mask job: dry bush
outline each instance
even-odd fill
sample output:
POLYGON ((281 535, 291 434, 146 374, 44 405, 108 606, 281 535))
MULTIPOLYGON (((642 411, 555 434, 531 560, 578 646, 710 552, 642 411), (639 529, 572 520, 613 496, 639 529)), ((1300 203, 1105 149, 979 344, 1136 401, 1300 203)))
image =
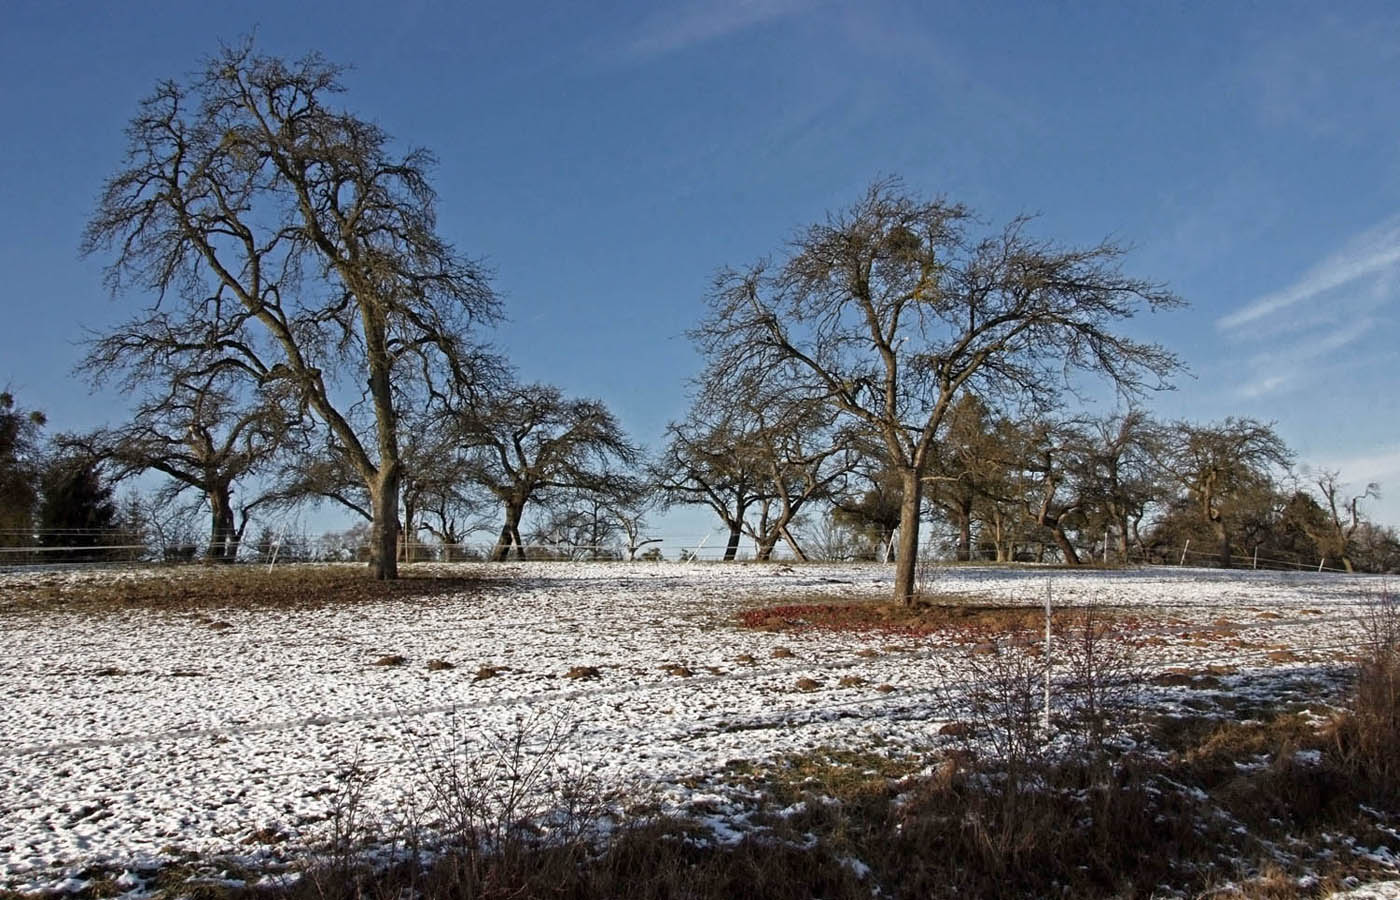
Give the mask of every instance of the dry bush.
POLYGON ((1116 628, 1114 620, 1093 604, 1076 611, 1075 616, 1054 632, 1056 664, 1064 674, 1056 686, 1069 729, 1092 748, 1101 749, 1106 738, 1132 724, 1140 711, 1140 692, 1147 675, 1138 660, 1136 643, 1116 628))
POLYGON ((474 742, 453 722, 441 740, 414 748, 418 785, 390 814, 369 810, 365 797, 375 775, 354 764, 342 772, 317 854, 300 880, 282 889, 284 896, 334 900, 409 896, 463 898, 552 897, 558 885, 578 883, 597 850, 614 807, 593 775, 564 765, 562 754, 571 730, 564 719, 537 716, 518 720, 510 731, 474 742))
POLYGON ((995 758, 1004 762, 1010 778, 1017 779, 1028 763, 1041 755, 1048 737, 1043 730, 1046 663, 1044 655, 1033 651, 1032 634, 1016 628, 984 653, 975 648, 964 654, 963 661, 966 676, 961 692, 945 691, 945 702, 971 725, 964 737, 971 750, 987 746, 995 758))
POLYGON ((1400 603, 1395 596, 1387 593, 1373 599, 1362 618, 1362 658, 1359 663, 1353 699, 1349 709, 1334 722, 1333 731, 1336 751, 1346 770, 1389 797, 1400 797, 1400 603))

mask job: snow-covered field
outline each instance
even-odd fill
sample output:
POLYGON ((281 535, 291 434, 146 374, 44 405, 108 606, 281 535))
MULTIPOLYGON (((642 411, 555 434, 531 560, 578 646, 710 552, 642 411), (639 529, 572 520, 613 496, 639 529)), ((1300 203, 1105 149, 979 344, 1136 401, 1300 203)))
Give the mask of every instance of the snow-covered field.
MULTIPOLYGON (((941 640, 851 634, 758 632, 735 628, 735 611, 788 596, 883 596, 891 590, 891 569, 880 565, 546 564, 442 567, 484 576, 481 590, 452 597, 300 610, 240 610, 235 596, 223 611, 0 612, 0 886, 34 889, 96 862, 123 869, 180 853, 248 853, 258 832, 313 833, 340 774, 353 760, 377 773, 372 801, 389 805, 419 769, 421 747, 450 734, 469 745, 512 732, 520 718, 565 716, 575 729, 561 762, 588 767, 610 782, 646 782, 683 807, 691 777, 716 771, 733 759, 759 760, 819 747, 927 748, 957 711, 949 706, 967 649, 941 640), (565 678, 575 666, 597 667, 595 679, 565 678), (375 665, 390 654, 404 657, 403 665, 375 665), (445 660, 454 668, 429 670, 429 660, 445 660), (483 665, 500 669, 494 677, 477 678, 483 665)), ((1077 573, 1042 569, 960 568, 939 575, 937 589, 1027 604, 1042 604, 1048 584, 1054 603, 1143 607, 1146 663, 1155 668, 1218 666, 1225 689, 1306 693, 1306 684, 1333 677, 1360 634, 1358 618, 1385 584, 1369 577, 1180 569, 1077 573)), ((0 609, 8 587, 40 575, 0 574, 0 609)), ((1163 688, 1159 702, 1170 707, 1184 694, 1163 688)), ((88 572, 62 577, 91 580, 117 576, 88 572)))

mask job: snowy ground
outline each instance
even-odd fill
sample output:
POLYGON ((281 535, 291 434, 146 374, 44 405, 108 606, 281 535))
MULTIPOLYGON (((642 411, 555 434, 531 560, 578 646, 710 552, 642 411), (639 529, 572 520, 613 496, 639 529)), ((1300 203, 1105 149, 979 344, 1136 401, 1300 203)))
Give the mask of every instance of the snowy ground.
MULTIPOLYGON (((178 853, 247 853, 256 833, 313 834, 340 773, 354 760, 378 773, 375 802, 389 804, 418 769, 419 748, 450 733, 470 746, 536 713, 566 716, 576 729, 564 758, 615 782, 645 781, 682 806, 688 777, 716 771, 731 759, 759 760, 819 747, 927 748, 957 711, 946 704, 967 649, 935 639, 743 631, 732 624, 736 610, 788 596, 883 596, 891 589, 891 569, 878 565, 542 564, 449 567, 489 575, 479 592, 441 599, 297 610, 226 610, 4 613, 0 622, 0 886, 34 889, 93 864, 135 868, 178 853), (598 678, 573 681, 563 676, 574 666, 597 666, 598 678), (480 666, 505 667, 495 678, 475 679, 480 666), (374 665, 387 654, 406 658, 402 666, 374 665), (797 689, 804 677, 821 683, 815 691, 797 689), (859 676, 861 685, 840 687, 842 675, 859 676), (666 672, 673 664, 687 667, 691 678, 666 672), (429 671, 436 658, 456 668, 429 671)), ((1082 573, 1034 569, 962 568, 939 575, 937 589, 1039 605, 1049 585, 1054 603, 1143 607, 1147 660, 1154 669, 1219 667, 1225 690, 1263 684, 1278 697, 1334 677, 1359 636, 1358 616, 1385 585, 1368 577, 1181 569, 1082 573)), ((8 586, 42 575, 0 575, 0 610, 8 586)), ((1163 688, 1161 702, 1169 706, 1185 696, 1163 688)), ((90 572, 70 579, 116 577, 90 572)))

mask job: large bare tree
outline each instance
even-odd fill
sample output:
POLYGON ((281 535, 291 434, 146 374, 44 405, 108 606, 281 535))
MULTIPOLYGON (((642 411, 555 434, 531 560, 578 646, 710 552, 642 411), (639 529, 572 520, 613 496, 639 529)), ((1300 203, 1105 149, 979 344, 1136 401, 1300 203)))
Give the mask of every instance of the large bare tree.
POLYGON ((138 289, 155 297, 147 311, 110 334, 106 349, 133 368, 162 371, 173 357, 187 374, 238 370, 256 383, 288 385, 329 432, 369 494, 373 522, 371 565, 376 578, 396 578, 400 459, 398 396, 426 379, 469 384, 483 354, 468 341, 472 324, 497 314, 497 301, 484 271, 438 234, 429 171, 434 159, 422 148, 398 152, 383 128, 336 107, 340 69, 314 54, 294 63, 256 54, 250 42, 222 50, 192 80, 161 82, 130 123, 126 158, 105 187, 84 239, 86 252, 114 251, 107 279, 112 290, 138 289))
POLYGON ((1109 242, 1085 248, 1063 247, 1028 236, 1025 217, 980 240, 967 237, 968 210, 958 204, 918 198, 893 179, 876 182, 855 205, 798 234, 781 263, 762 261, 746 269, 720 271, 709 299, 709 314, 693 334, 713 366, 740 391, 744 380, 777 384, 832 404, 878 440, 903 485, 894 595, 900 602, 912 601, 924 471, 947 412, 960 393, 971 390, 991 399, 1011 397, 1042 408, 1054 402, 1076 371, 1102 375, 1123 391, 1162 386, 1179 364, 1163 347, 1124 336, 1114 326, 1141 309, 1175 306, 1181 301, 1160 285, 1120 274, 1121 248, 1109 242))
POLYGON ((1140 409, 1130 409, 1124 412, 1091 418, 1084 422, 1083 435, 1086 442, 1081 451, 1081 479, 1087 505, 1096 521, 1116 542, 1119 561, 1127 564, 1132 546, 1142 546, 1139 528, 1150 507, 1168 502, 1171 494, 1170 478, 1162 470, 1159 462, 1166 437, 1166 430, 1140 409))

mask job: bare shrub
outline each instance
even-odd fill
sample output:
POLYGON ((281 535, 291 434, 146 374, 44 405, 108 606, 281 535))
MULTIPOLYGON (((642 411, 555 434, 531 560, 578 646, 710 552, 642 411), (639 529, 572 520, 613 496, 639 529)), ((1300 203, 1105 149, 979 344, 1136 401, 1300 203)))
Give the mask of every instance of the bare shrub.
POLYGON ((1057 668, 1062 666, 1065 674, 1056 684, 1065 724, 1092 749, 1100 751, 1104 741, 1139 713, 1139 686, 1144 682, 1145 674, 1137 659, 1137 647, 1092 603, 1074 616, 1055 633, 1057 668))
POLYGON ((498 735, 467 735, 454 720, 443 738, 414 747, 417 784, 390 813, 371 810, 365 799, 375 774, 354 763, 339 776, 319 854, 292 895, 328 900, 410 896, 477 898, 549 896, 556 886, 578 882, 606 832, 601 825, 611 814, 611 802, 596 775, 566 765, 563 752, 572 729, 564 718, 541 715, 517 720, 511 729, 498 735))
POLYGON ((997 759, 1004 761, 1009 776, 1015 781, 1030 762, 1040 756, 1044 743, 1042 728, 1044 687, 1046 662, 1042 654, 1034 652, 1030 633, 1017 627, 1008 631, 1002 639, 981 653, 977 647, 966 650, 962 662, 966 672, 963 691, 948 694, 945 699, 971 726, 965 733, 966 741, 983 743, 997 759))
POLYGON ((431 829, 441 835, 464 884, 485 884, 507 874, 523 877, 522 863, 536 850, 544 846, 571 856, 583 852, 589 830, 606 812, 601 783, 594 774, 564 766, 561 754, 573 729, 565 718, 538 715, 517 720, 511 732, 489 737, 483 748, 474 748, 454 727, 431 754, 418 757, 426 798, 423 814, 431 829))
POLYGON ((1335 721, 1333 730, 1339 757, 1346 769, 1392 797, 1400 793, 1400 601, 1388 591, 1369 604, 1362 618, 1362 658, 1358 665, 1356 687, 1350 708, 1335 721))

